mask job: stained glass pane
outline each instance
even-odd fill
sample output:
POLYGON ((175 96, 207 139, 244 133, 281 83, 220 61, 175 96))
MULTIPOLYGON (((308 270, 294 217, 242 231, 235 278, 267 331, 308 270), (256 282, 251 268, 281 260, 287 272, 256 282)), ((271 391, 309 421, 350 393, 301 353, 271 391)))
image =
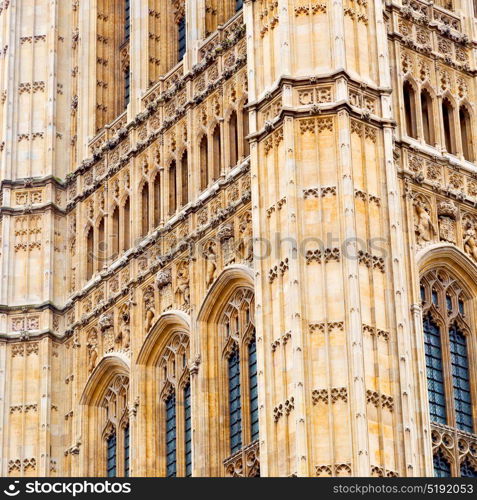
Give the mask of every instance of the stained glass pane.
POLYGON ((451 477, 451 470, 449 462, 445 458, 441 452, 437 452, 434 456, 433 460, 434 466, 434 473, 435 477, 451 477))
POLYGON ((115 432, 110 435, 107 441, 107 477, 116 477, 116 434, 115 432))
POLYGON ((428 392, 431 420, 439 423, 446 424, 447 422, 445 401, 444 382, 442 363, 442 358, 440 334, 440 330, 433 322, 429 316, 424 321, 425 351, 427 372, 428 392))
POLYGON ((166 473, 167 477, 172 477, 176 476, 176 452, 177 448, 176 441, 176 400, 175 395, 171 395, 166 402, 166 473))
POLYGON ((251 435, 251 441, 258 439, 259 433, 258 406, 258 391, 257 368, 257 360, 256 341, 254 340, 248 345, 249 363, 249 377, 250 399, 250 413, 251 435))
POLYGON ((449 332, 449 336, 452 370, 452 374, 454 394, 454 403, 456 415, 456 424, 459 429, 469 432, 473 432, 472 410, 470 386, 470 380, 467 350, 467 344, 465 336, 453 325, 449 332))
POLYGON ((235 351, 231 356, 228 361, 229 389, 229 407, 230 429, 230 439, 231 453, 234 453, 242 448, 242 428, 241 405, 240 369, 240 360, 238 351, 235 351))
POLYGON ((465 460, 461 465, 461 477, 473 477, 473 478, 477 477, 477 471, 471 464, 468 460, 465 460))
POLYGON ((185 456, 186 476, 189 477, 192 475, 192 433, 191 410, 191 396, 190 383, 184 388, 184 407, 185 429, 185 456))
POLYGON ((125 477, 129 477, 130 473, 130 432, 129 425, 127 425, 124 430, 124 467, 125 477))

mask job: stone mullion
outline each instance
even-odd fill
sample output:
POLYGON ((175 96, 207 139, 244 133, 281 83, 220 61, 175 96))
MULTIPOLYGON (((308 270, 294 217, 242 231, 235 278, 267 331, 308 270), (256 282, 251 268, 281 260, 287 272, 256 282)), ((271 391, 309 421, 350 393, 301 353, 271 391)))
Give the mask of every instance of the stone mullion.
POLYGON ((342 231, 343 244, 342 252, 352 256, 345 259, 343 263, 344 279, 344 300, 346 305, 347 349, 349 360, 348 370, 351 431, 353 447, 353 474, 360 476, 369 475, 370 465, 367 417, 366 393, 364 367, 363 339, 360 294, 359 265, 357 259, 356 237, 357 239, 353 173, 351 151, 350 124, 350 118, 347 112, 343 111, 338 114, 336 122, 339 153, 338 164, 339 191, 342 195, 341 205, 340 209, 343 215, 341 232, 342 231))
POLYGON ((148 6, 149 0, 144 1, 130 1, 131 17, 130 44, 130 58, 131 78, 129 116, 132 118, 140 112, 142 107, 141 99, 141 95, 149 86, 149 63, 148 58, 150 54, 147 48, 149 45, 149 10, 148 6))

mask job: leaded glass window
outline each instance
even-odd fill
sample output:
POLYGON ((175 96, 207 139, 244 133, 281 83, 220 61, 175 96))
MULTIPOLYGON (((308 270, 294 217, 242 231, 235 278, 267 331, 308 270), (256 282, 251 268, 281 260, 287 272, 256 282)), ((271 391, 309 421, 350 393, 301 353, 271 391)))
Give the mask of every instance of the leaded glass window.
POLYGON ((433 460, 435 477, 451 477, 451 469, 450 464, 439 450, 434 456, 433 460))
POLYGON ((129 477, 130 473, 130 431, 129 424, 125 426, 124 433, 124 475, 125 477, 129 477))
POLYGON ((240 373, 240 360, 238 351, 236 351, 229 357, 228 364, 229 386, 229 402, 230 412, 229 416, 230 420, 230 446, 232 455, 242 447, 242 425, 241 402, 240 373))
POLYGON ((475 432, 473 417, 474 411, 472 397, 473 392, 471 376, 472 368, 469 363, 473 359, 472 352, 474 348, 474 326, 468 321, 472 316, 472 301, 468 291, 444 269, 436 269, 425 274, 421 280, 420 291, 423 309, 423 323, 428 390, 428 394, 434 450, 434 468, 437 477, 446 477, 455 474, 471 474, 470 464, 461 463, 463 454, 474 446, 469 435, 475 432), (446 455, 442 453, 441 442, 446 448, 446 455))
POLYGON ((176 476, 176 454, 177 450, 176 435, 176 399, 174 395, 170 395, 166 402, 166 420, 165 418, 166 426, 166 477, 172 477, 176 476))
POLYGON ((177 476, 192 476, 192 419, 190 375, 188 363, 189 357, 189 335, 184 332, 175 332, 170 338, 159 357, 157 364, 157 371, 159 378, 161 408, 159 420, 162 438, 159 443, 159 452, 164 459, 162 474, 168 477, 177 476))
POLYGON ((191 395, 190 384, 187 384, 184 390, 184 410, 185 444, 185 472, 187 477, 190 477, 192 474, 192 432, 191 409, 191 395))
POLYGON ((125 0, 125 40, 128 40, 130 36, 130 23, 131 19, 130 14, 130 0, 125 0))
POLYGON ((249 355, 249 380, 250 402, 250 414, 251 436, 252 441, 258 439, 259 431, 258 406, 258 388, 257 369, 256 342, 254 338, 248 347, 249 355))
POLYGON ((449 331, 450 350, 451 356, 454 397, 454 403, 456 418, 456 423, 458 428, 467 432, 473 433, 472 411, 470 385, 470 380, 467 350, 467 343, 465 337, 454 324, 449 331))
POLYGON ((107 477, 116 477, 116 433, 114 432, 107 438, 107 477))
POLYGON ((461 465, 460 469, 461 477, 469 477, 476 478, 477 476, 477 469, 470 464, 469 460, 465 460, 461 465))
POLYGON ((425 347, 427 375, 428 393, 431 417, 432 421, 444 424, 447 422, 446 413, 444 382, 440 334, 439 328, 435 324, 428 316, 424 322, 425 347))
POLYGON ((104 410, 105 420, 102 433, 105 450, 105 463, 104 467, 107 477, 120 477, 129 475, 129 459, 130 455, 128 401, 129 380, 127 376, 123 375, 118 375, 112 380, 103 397, 102 402, 102 406, 104 410))

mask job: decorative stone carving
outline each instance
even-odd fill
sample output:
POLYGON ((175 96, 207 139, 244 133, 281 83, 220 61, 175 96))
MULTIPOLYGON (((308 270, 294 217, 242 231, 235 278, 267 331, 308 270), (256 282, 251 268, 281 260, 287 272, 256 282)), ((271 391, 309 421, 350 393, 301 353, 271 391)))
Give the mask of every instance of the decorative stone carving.
POLYGON ((438 204, 439 228, 439 235, 441 240, 446 241, 452 243, 456 243, 456 221, 458 210, 456 206, 453 201, 449 200, 445 200, 438 204))
POLYGON ((153 286, 148 286, 144 292, 143 300, 144 302, 145 327, 146 334, 151 328, 155 318, 155 297, 154 290, 153 286))
POLYGON ((104 336, 105 344, 105 352, 110 352, 114 350, 115 346, 115 341, 113 325, 113 319, 111 315, 107 313, 103 313, 99 318, 98 325, 101 331, 104 336))
POLYGON ((208 288, 214 283, 217 267, 217 261, 216 242, 210 239, 205 245, 202 254, 206 261, 206 287, 208 288))
POLYGON ((129 304, 125 303, 120 307, 119 312, 119 332, 118 336, 120 341, 122 337, 123 345, 123 349, 129 349, 130 345, 130 313, 129 304))
POLYGON ((157 274, 155 282, 158 289, 160 290, 171 283, 172 281, 172 277, 171 270, 169 269, 165 269, 163 270, 162 270, 157 274))
POLYGON ((414 204, 415 216, 414 214, 415 228, 416 240, 418 244, 423 244, 432 240, 436 234, 436 230, 431 218, 430 211, 424 200, 417 198, 414 204))
POLYGON ((238 247, 242 260, 249 263, 253 261, 253 236, 252 219, 252 215, 249 210, 240 217, 239 225, 240 239, 238 247))
POLYGON ((88 373, 92 373, 96 366, 98 355, 98 338, 96 329, 93 328, 89 333, 87 342, 88 354, 88 373))
POLYGON ((476 223, 469 218, 464 221, 464 235, 463 239, 464 247, 465 252, 472 258, 477 261, 477 232, 476 227, 477 229, 476 223))

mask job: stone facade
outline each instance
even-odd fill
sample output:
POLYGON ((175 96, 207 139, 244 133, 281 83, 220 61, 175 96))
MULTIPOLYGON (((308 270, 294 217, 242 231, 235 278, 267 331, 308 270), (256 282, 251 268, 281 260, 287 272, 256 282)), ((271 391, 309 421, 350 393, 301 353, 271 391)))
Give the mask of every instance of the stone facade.
POLYGON ((472 0, 243 0, 34 0, 0 1, 0 269, 0 474, 4 476, 123 476, 429 476, 440 463, 454 476, 477 469, 477 427, 465 427, 452 373, 452 337, 457 330, 469 362, 469 392, 470 419, 477 423, 477 108, 477 8, 472 0), (427 320, 442 334, 444 417, 436 420, 426 381, 427 320))

